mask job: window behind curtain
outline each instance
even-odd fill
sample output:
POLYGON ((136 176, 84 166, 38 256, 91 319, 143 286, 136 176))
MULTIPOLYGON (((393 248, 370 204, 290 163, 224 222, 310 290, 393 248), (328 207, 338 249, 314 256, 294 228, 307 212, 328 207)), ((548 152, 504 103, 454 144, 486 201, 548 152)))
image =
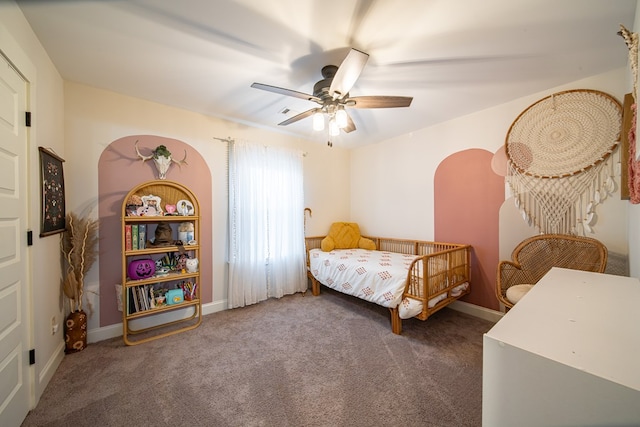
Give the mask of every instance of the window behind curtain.
POLYGON ((307 290, 305 269, 304 224, 302 153, 277 147, 269 147, 243 142, 232 142, 229 146, 229 219, 230 223, 229 258, 229 307, 233 308, 256 303, 271 297, 277 297, 307 290))

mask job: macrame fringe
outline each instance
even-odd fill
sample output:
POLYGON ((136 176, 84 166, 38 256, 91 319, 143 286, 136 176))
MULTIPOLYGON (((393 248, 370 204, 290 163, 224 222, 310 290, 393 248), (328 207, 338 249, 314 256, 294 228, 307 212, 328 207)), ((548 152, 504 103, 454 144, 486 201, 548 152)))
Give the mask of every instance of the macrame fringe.
POLYGON ((566 177, 546 178, 536 177, 522 173, 510 160, 508 164, 508 172, 506 180, 514 196, 515 205, 519 208, 525 222, 530 226, 537 228, 540 233, 550 233, 579 235, 594 234, 593 227, 597 220, 596 207, 616 191, 617 187, 612 156, 608 156, 606 160, 598 163, 583 171, 566 177))

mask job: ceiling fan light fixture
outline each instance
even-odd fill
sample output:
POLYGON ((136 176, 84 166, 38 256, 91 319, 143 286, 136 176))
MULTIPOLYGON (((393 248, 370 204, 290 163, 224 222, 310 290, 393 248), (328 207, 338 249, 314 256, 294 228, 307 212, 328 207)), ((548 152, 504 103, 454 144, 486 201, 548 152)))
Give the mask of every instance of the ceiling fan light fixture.
POLYGON ((329 135, 332 136, 338 136, 340 132, 340 129, 334 117, 329 120, 329 135))
POLYGON ((347 114, 345 110, 341 108, 339 109, 338 109, 335 115, 335 118, 337 126, 341 129, 346 127, 348 123, 347 118, 347 114))
POLYGON ((324 130, 325 126, 324 116, 322 112, 319 111, 313 114, 313 130, 316 131, 320 131, 324 130))
POLYGON ((360 75, 370 55, 352 48, 339 67, 328 65, 322 68, 321 72, 323 79, 315 83, 313 87, 313 95, 289 89, 254 82, 251 87, 283 95, 314 102, 319 105, 287 119, 277 125, 285 126, 313 116, 313 131, 323 131, 328 125, 330 137, 339 135, 341 129, 347 134, 355 131, 356 127, 350 115, 346 112, 345 108, 356 108, 360 109, 409 107, 413 98, 402 96, 359 96, 351 98, 349 94, 360 75), (330 123, 325 123, 326 119, 330 123))

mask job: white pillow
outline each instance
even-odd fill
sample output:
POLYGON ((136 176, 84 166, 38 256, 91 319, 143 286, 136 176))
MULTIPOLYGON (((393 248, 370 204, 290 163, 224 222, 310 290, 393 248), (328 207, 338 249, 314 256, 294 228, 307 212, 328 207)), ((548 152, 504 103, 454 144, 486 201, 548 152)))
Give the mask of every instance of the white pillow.
POLYGON ((534 285, 530 284, 522 284, 518 285, 514 285, 508 288, 506 292, 506 297, 511 303, 515 304, 523 298, 526 293, 530 291, 534 285))
POLYGON ((422 311, 423 305, 421 301, 413 298, 408 297, 404 297, 398 307, 399 309, 399 317, 402 319, 408 319, 417 315, 422 311))

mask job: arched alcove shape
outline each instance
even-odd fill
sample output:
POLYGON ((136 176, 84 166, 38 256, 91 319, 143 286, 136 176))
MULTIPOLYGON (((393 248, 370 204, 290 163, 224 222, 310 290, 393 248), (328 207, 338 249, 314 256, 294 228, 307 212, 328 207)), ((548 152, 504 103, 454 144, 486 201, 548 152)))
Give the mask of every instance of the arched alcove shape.
POLYGON ((499 306, 495 293, 495 275, 498 261, 499 237, 499 211, 504 201, 504 178, 496 174, 492 168, 493 153, 480 149, 471 149, 456 153, 443 160, 436 170, 434 181, 434 235, 436 241, 442 241, 469 244, 473 246, 471 265, 471 293, 462 299, 464 301, 491 309, 498 310, 499 306))
POLYGON ((132 135, 113 141, 101 154, 98 164, 98 213, 100 222, 99 231, 100 238, 99 247, 100 309, 100 327, 116 324, 122 322, 122 313, 117 310, 115 287, 121 280, 121 209, 123 200, 129 190, 138 184, 159 178, 153 161, 142 162, 136 153, 134 144, 138 140, 138 146, 143 155, 149 155, 158 145, 164 145, 177 160, 181 160, 186 152, 187 164, 180 167, 174 163, 167 172, 167 179, 178 182, 190 188, 199 199, 201 211, 201 221, 200 246, 202 247, 200 264, 201 274, 201 296, 203 304, 212 301, 212 185, 209 167, 198 151, 184 142, 174 139, 151 135, 132 135))

